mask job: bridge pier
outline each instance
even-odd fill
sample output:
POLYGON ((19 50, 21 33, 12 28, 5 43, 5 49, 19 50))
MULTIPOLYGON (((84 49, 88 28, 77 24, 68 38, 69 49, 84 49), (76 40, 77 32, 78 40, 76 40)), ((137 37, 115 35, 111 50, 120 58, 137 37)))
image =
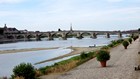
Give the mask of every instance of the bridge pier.
POLYGON ((67 40, 67 37, 65 33, 62 33, 62 38, 63 40, 67 40))
POLYGON ((26 36, 27 40, 27 41, 31 41, 31 35, 30 34, 26 36))
POLYGON ((28 41, 27 35, 26 34, 22 36, 24 36, 24 41, 28 41))
POLYGON ((118 33, 118 37, 121 38, 122 38, 122 33, 120 33, 122 32, 118 33))
POLYGON ((53 37, 49 36, 51 37, 48 37, 48 40, 54 40, 53 37))
POLYGON ((91 38, 96 39, 97 38, 97 34, 96 33, 92 33, 94 34, 91 34, 91 38))
POLYGON ((84 38, 83 37, 79 31, 77 34, 77 38, 80 39, 84 38))
POLYGON ((106 38, 110 38, 110 34, 108 33, 106 33, 106 38))
POLYGON ((54 40, 52 34, 50 33, 48 33, 48 40, 54 40))
POLYGON ((40 35, 36 34, 36 41, 41 41, 40 35))

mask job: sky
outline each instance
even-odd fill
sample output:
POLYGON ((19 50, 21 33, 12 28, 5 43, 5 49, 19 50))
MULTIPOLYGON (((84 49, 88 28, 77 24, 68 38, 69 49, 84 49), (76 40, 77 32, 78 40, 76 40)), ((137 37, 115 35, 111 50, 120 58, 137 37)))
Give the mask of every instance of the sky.
POLYGON ((4 24, 7 24, 7 27, 14 27, 20 30, 22 30, 26 29, 30 31, 55 31, 59 28, 62 30, 69 30, 70 28, 70 24, 72 23, 73 30, 97 30, 102 31, 127 30, 137 29, 140 28, 140 0, 0 0, 0 27, 4 27, 4 24))

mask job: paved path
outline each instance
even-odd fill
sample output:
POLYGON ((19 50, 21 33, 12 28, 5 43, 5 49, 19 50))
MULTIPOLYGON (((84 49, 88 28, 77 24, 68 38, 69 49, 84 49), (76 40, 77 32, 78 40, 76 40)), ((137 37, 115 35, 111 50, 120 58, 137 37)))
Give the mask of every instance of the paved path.
POLYGON ((138 51, 140 50, 140 42, 138 42, 138 40, 134 42, 130 45, 129 46, 127 50, 124 49, 122 45, 121 45, 110 50, 111 54, 111 58, 107 63, 108 67, 104 68, 102 68, 101 69, 100 64, 101 63, 97 62, 96 58, 93 59, 77 67, 70 71, 60 75, 56 75, 46 76, 42 77, 42 79, 140 79, 140 71, 136 71, 135 72, 134 67, 140 64, 140 55, 138 55, 138 51))

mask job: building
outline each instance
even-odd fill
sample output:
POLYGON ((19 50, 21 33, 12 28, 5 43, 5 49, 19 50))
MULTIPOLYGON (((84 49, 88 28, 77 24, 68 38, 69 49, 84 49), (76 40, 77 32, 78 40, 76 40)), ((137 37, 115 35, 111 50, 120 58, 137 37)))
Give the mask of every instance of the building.
POLYGON ((20 32, 15 28, 11 28, 11 26, 9 29, 5 23, 4 28, 4 32, 3 30, 4 34, 15 34, 20 32))

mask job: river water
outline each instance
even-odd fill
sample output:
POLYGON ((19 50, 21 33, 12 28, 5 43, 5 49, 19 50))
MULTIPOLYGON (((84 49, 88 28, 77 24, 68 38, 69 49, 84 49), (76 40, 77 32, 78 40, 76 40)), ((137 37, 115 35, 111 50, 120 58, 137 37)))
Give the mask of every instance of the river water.
MULTIPOLYGON (((31 63, 33 64, 44 60, 49 59, 63 55, 71 52, 71 49, 66 49, 64 48, 72 46, 75 47, 85 47, 94 46, 92 45, 96 44, 96 46, 100 46, 109 44, 110 42, 110 41, 114 40, 119 39, 117 35, 112 35, 111 38, 105 38, 105 36, 103 35, 99 35, 97 39, 94 39, 87 37, 84 38, 79 40, 75 38, 69 38, 66 40, 59 40, 57 37, 55 40, 51 41, 39 41, 23 42, 12 43, 4 44, 0 44, 0 50, 10 50, 32 48, 46 48, 59 47, 58 49, 44 50, 38 51, 24 52, 8 54, 0 54, 0 77, 5 76, 11 77, 9 76, 12 74, 12 70, 14 67, 15 66, 23 62, 28 63, 26 62, 31 63)), ((56 62, 66 59, 65 57, 64 59, 53 61, 45 63, 44 63, 37 65, 33 65, 37 68, 42 67, 48 65, 50 65, 56 62)), ((122 36, 125 38, 125 35, 122 36)), ((45 38, 44 40, 46 40, 45 38)))

